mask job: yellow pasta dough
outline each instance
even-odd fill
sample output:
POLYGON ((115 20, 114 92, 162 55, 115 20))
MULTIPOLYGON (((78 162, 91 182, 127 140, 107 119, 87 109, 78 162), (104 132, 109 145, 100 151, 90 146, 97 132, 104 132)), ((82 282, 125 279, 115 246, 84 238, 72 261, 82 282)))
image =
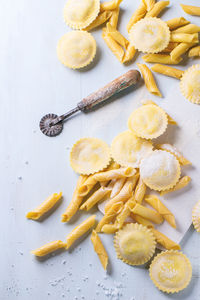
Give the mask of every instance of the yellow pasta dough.
POLYGON ((100 238, 94 229, 92 232, 91 239, 94 249, 98 256, 104 269, 106 270, 107 269, 108 261, 108 255, 102 243, 100 238))
POLYGON ((152 151, 153 147, 151 142, 138 137, 132 132, 128 130, 119 134, 118 136, 113 139, 111 146, 111 154, 115 161, 119 163, 120 165, 134 167, 134 168, 139 167, 140 162, 142 158, 152 151))
POLYGON ((57 54, 58 58, 62 64, 63 64, 67 67, 74 69, 78 69, 86 66, 92 62, 96 53, 96 42, 92 35, 90 33, 82 31, 71 31, 62 36, 58 43, 57 48, 57 54))
POLYGON ((142 59, 146 62, 154 63, 169 64, 171 65, 178 64, 182 61, 182 58, 180 57, 175 60, 172 60, 170 55, 162 54, 147 54, 143 56, 142 59))
POLYGON ((175 156, 170 153, 166 151, 159 150, 155 150, 147 157, 143 159, 142 159, 140 167, 140 175, 146 185, 152 189, 162 191, 162 190, 166 190, 173 187, 178 181, 180 177, 180 165, 178 161, 175 157, 175 156))
POLYGON ((63 242, 59 240, 58 240, 51 242, 42 246, 41 247, 36 249, 30 252, 36 256, 41 257, 53 252, 59 249, 64 248, 66 247, 66 243, 63 242))
POLYGON ((158 73, 163 74, 167 76, 173 77, 179 79, 181 78, 184 72, 184 71, 171 67, 160 64, 154 64, 151 68, 153 71, 158 73))
POLYGON ((156 138, 164 133, 167 127, 168 123, 168 119, 166 113, 158 106, 152 104, 148 104, 143 106, 142 106, 137 109, 133 111, 128 120, 128 125, 129 129, 133 131, 136 135, 143 138, 150 139, 156 138))
POLYGON ((162 252, 156 256, 150 266, 150 277, 153 282, 157 288, 164 292, 171 293, 178 292, 186 288, 190 281, 192 276, 192 269, 191 264, 188 258, 182 253, 174 250, 162 252))
POLYGON ((200 233, 200 201, 198 201, 195 205, 192 211, 192 220, 194 227, 198 233, 199 231, 200 233))
POLYGON ((151 228, 151 229, 156 239, 156 242, 165 248, 165 249, 170 250, 179 250, 181 249, 180 245, 176 243, 170 239, 165 235, 159 231, 152 227, 151 228))
POLYGON ((146 18, 148 19, 143 19, 137 22, 131 29, 129 34, 130 40, 134 47, 140 51, 150 53, 157 53, 161 51, 166 48, 169 42, 170 38, 170 32, 168 27, 165 22, 157 18, 146 18))
POLYGON ((81 139, 75 143, 71 150, 70 157, 70 161, 71 165, 75 172, 88 175, 99 171, 104 169, 109 164, 110 160, 110 149, 108 145, 103 141, 99 139, 95 138, 83 138, 81 139))
POLYGON ((93 21, 94 21, 98 14, 100 9, 100 1, 98 0, 68 0, 64 8, 64 19, 67 25, 71 27, 73 29, 82 29, 88 26, 93 21))
POLYGON ((120 230, 116 234, 114 240, 114 245, 118 258, 124 262, 131 265, 141 265, 147 262, 153 255, 155 251, 156 241, 155 243, 155 238, 150 230, 146 227, 139 224, 127 224, 120 230))
POLYGON ((180 89, 182 93, 189 101, 193 103, 200 104, 200 64, 195 64, 197 65, 194 65, 184 72, 184 73, 181 79, 180 85, 180 89))

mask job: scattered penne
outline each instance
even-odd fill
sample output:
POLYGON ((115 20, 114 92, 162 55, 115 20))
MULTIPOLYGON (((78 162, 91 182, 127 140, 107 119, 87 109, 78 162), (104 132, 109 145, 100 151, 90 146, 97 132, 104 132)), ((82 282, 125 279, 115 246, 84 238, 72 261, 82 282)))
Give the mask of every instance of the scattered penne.
POLYGON ((172 60, 176 60, 183 54, 189 50, 194 44, 192 43, 180 43, 177 47, 172 50, 170 54, 172 60))
POLYGON ((152 231, 156 239, 157 243, 158 243, 164 247, 165 249, 170 250, 179 250, 181 249, 180 245, 176 243, 170 239, 165 235, 154 228, 151 228, 152 231))
POLYGON ((173 31, 173 33, 187 33, 189 34, 196 33, 200 32, 200 26, 198 26, 194 24, 188 24, 186 25, 181 27, 173 31))
POLYGON ((145 55, 141 58, 146 62, 154 63, 169 64, 173 64, 171 65, 179 64, 182 60, 182 58, 180 57, 176 60, 172 60, 170 55, 160 54, 149 54, 145 55))
POLYGON ((188 14, 193 15, 200 16, 200 8, 199 6, 195 6, 180 4, 183 10, 188 14))
POLYGON ((137 203, 136 204, 131 211, 134 213, 132 214, 136 214, 140 216, 157 224, 161 224, 163 221, 163 217, 157 212, 156 211, 149 208, 141 205, 137 203))
POLYGON ((157 86, 154 78, 152 73, 148 67, 144 64, 137 64, 143 76, 145 84, 149 92, 160 97, 162 97, 162 95, 157 86))
POLYGON ((134 195, 133 197, 130 198, 125 204, 121 211, 117 216, 116 219, 115 224, 118 228, 118 229, 122 228, 127 218, 130 215, 131 211, 135 205, 136 204, 134 195))
POLYGON ((121 178, 119 179, 118 179, 115 181, 113 186, 112 189, 110 196, 110 198, 112 198, 119 194, 119 193, 121 190, 126 180, 126 178, 121 178))
POLYGON ((174 18, 167 21, 166 22, 168 26, 171 29, 169 30, 173 30, 182 26, 186 25, 190 23, 191 22, 187 20, 183 17, 177 17, 179 18, 174 18))
POLYGON ((173 77, 179 79, 181 78, 184 72, 184 71, 168 66, 167 66, 160 64, 154 64, 151 68, 153 71, 167 76, 173 77))
POLYGON ((145 17, 156 17, 163 11, 165 7, 169 5, 170 1, 160 1, 158 2, 154 5, 150 11, 148 11, 145 17))
POLYGON ((200 46, 195 46, 197 47, 193 47, 193 48, 189 50, 188 55, 188 57, 195 57, 196 55, 196 57, 200 56, 200 46))
POLYGON ((181 189, 187 186, 191 180, 192 179, 188 176, 185 176, 181 178, 175 186, 175 187, 172 188, 168 190, 164 191, 163 191, 159 194, 162 196, 168 193, 176 191, 181 189))
POLYGON ((145 201, 146 202, 151 206, 161 215, 162 215, 165 220, 174 228, 176 228, 176 224, 174 215, 169 210, 161 201, 156 195, 146 195, 144 199, 145 201))
POLYGON ((162 51, 159 53, 169 53, 177 46, 178 46, 179 43, 175 42, 169 42, 168 46, 162 51))
POLYGON ((132 26, 145 16, 147 11, 146 5, 142 2, 138 8, 133 14, 127 25, 127 31, 129 32, 132 26))
POLYGON ((117 231, 119 230, 118 225, 119 224, 115 224, 115 223, 113 224, 106 224, 102 227, 101 232, 108 234, 113 234, 117 231))
POLYGON ((129 42, 120 32, 110 25, 110 23, 107 23, 107 32, 110 37, 111 37, 119 44, 124 48, 127 49, 127 47, 129 43, 129 42))
POLYGON ((48 197, 43 203, 33 210, 27 213, 26 217, 29 219, 36 220, 37 220, 54 207, 62 197, 62 192, 58 193, 60 194, 55 193, 48 197))
POLYGON ((135 215, 133 214, 131 215, 136 222, 145 226, 148 228, 154 228, 154 227, 153 223, 150 223, 152 222, 138 215, 135 215))
POLYGON ((119 8, 116 8, 116 9, 112 11, 112 14, 110 18, 109 23, 113 28, 117 28, 118 21, 120 8, 119 10, 119 8))
POLYGON ((135 196, 134 194, 135 200, 136 202, 140 204, 141 204, 143 199, 146 192, 146 186, 141 178, 141 176, 136 187, 135 192, 135 196))
POLYGON ((111 37, 108 34, 107 30, 104 28, 102 35, 103 38, 105 42, 109 48, 117 58, 121 63, 123 60, 124 55, 124 51, 122 47, 111 37))
POLYGON ((93 230, 91 235, 91 239, 94 249, 94 250, 97 254, 104 269, 105 270, 107 269, 108 261, 108 255, 99 236, 98 235, 95 230, 93 230))
POLYGON ((59 240, 58 240, 51 242, 42 246, 41 247, 36 249, 30 252, 36 256, 41 257, 53 252, 59 249, 64 248, 66 247, 66 243, 63 242, 59 240))
POLYGON ((123 205, 124 205, 123 202, 116 202, 118 203, 114 203, 105 214, 103 218, 100 221, 97 226, 95 230, 97 231, 95 232, 101 232, 102 227, 106 224, 108 224, 114 220, 117 215, 118 214, 119 214, 122 209, 123 205))
POLYGON ((199 42, 198 33, 189 34, 187 33, 174 33, 172 32, 170 37, 170 41, 172 42, 187 43, 197 43, 199 42))
POLYGON ((154 6, 156 1, 154 0, 143 0, 143 3, 146 5, 147 11, 150 11, 153 7, 154 6))
POLYGON ((82 30, 84 30, 89 31, 96 28, 101 25, 105 23, 105 22, 109 20, 109 19, 112 15, 112 12, 110 11, 105 10, 107 11, 100 12, 96 19, 88 26, 82 30))
POLYGON ((123 59, 123 63, 126 63, 131 61, 134 57, 137 51, 133 45, 129 42, 129 43, 125 52, 124 58, 123 59))
POLYGON ((119 7, 119 6, 122 1, 123 0, 113 0, 109 1, 103 2, 100 4, 100 9, 101 13, 103 11, 109 10, 107 11, 114 10, 119 7))
POLYGON ((73 229, 71 233, 67 236, 66 241, 66 249, 69 249, 74 243, 77 240, 93 227, 95 224, 95 215, 92 215, 84 221, 79 225, 73 229))
POLYGON ((80 210, 83 210, 88 211, 95 205, 104 198, 107 194, 111 192, 111 189, 105 187, 101 187, 96 191, 81 205, 80 210))

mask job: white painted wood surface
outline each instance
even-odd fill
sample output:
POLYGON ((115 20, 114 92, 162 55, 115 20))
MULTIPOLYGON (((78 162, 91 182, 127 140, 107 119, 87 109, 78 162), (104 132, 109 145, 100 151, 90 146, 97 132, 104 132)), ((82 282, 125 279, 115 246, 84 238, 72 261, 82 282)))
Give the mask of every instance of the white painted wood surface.
MULTIPOLYGON (((146 300, 151 299, 187 299, 196 300, 200 299, 199 279, 200 271, 200 236, 190 228, 182 243, 183 252, 190 258, 193 268, 193 275, 190 287, 176 295, 165 295, 155 288, 148 275, 148 270, 142 267, 133 268, 116 259, 111 236, 102 236, 112 264, 110 273, 106 276, 100 264, 89 239, 86 239, 69 253, 64 252, 41 262, 30 255, 29 251, 47 242, 57 239, 64 239, 75 225, 85 218, 84 214, 69 224, 61 224, 60 217, 71 197, 77 177, 69 167, 69 149, 78 138, 85 136, 95 136, 110 142, 117 133, 126 129, 126 121, 131 111, 138 106, 142 98, 148 98, 157 102, 171 114, 178 122, 180 127, 171 133, 170 138, 198 168, 187 171, 195 175, 200 169, 199 151, 200 141, 200 107, 190 103, 180 95, 178 81, 159 75, 155 76, 165 98, 159 99, 149 94, 143 86, 128 94, 124 93, 119 99, 88 115, 80 114, 67 122, 62 134, 55 138, 49 138, 41 134, 38 127, 39 119, 48 112, 60 114, 72 108, 85 96, 136 65, 121 66, 103 42, 100 30, 92 32, 97 42, 98 50, 94 63, 85 70, 75 71, 63 67, 57 59, 55 50, 58 39, 69 29, 63 22, 62 11, 65 1, 40 0, 0 0, 0 113, 1 143, 0 152, 1 180, 0 255, 0 300, 73 299, 99 300, 108 299, 146 300), (42 222, 27 221, 25 217, 26 212, 37 205, 49 194, 63 190, 64 199, 56 211, 48 218, 42 222), (189 140, 183 137, 190 136, 189 140)), ((199 18, 185 15, 178 3, 200 5, 198 0, 185 1, 173 0, 170 7, 163 15, 163 20, 182 15, 199 25, 199 18)), ((138 5, 139 1, 123 0, 120 21, 120 31, 126 35, 125 25, 134 10, 138 5)), ((188 192, 188 200, 200 199, 200 188, 199 177, 193 176, 193 193, 188 192)), ((140 56, 136 62, 142 61, 140 56)), ((191 59, 187 65, 193 64, 191 59)), ((180 204, 178 210, 182 209, 180 204)))

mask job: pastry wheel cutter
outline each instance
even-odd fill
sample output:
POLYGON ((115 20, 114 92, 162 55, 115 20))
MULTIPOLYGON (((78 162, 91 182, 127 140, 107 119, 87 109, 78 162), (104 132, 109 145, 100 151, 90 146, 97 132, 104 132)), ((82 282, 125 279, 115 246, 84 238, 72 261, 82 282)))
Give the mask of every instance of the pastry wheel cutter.
POLYGON ((107 100, 112 96, 129 87, 135 85, 139 82, 141 76, 138 70, 130 70, 129 71, 107 84, 107 85, 86 97, 80 102, 77 105, 77 107, 62 115, 58 117, 56 114, 50 113, 44 116, 41 120, 39 126, 42 133, 50 137, 56 136, 56 135, 60 134, 63 128, 63 121, 65 120, 78 111, 87 112, 89 111, 97 105, 107 100))

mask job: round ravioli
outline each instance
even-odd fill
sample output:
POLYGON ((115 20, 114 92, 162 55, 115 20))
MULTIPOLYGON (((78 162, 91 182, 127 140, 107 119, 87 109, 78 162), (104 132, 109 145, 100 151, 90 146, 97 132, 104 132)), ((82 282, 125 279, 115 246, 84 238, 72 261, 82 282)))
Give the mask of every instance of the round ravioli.
POLYGON ((123 132, 116 136, 112 142, 111 147, 111 155, 116 162, 123 166, 131 167, 135 168, 139 167, 140 162, 142 158, 143 158, 147 155, 152 151, 153 147, 151 142, 144 139, 138 137, 132 132, 128 130, 128 131, 123 132))
POLYGON ((100 8, 100 1, 98 0, 68 0, 64 8, 64 19, 67 25, 73 29, 82 29, 88 26, 91 22, 95 20, 99 12, 100 8))
POLYGON ((156 18, 150 18, 152 17, 148 18, 142 19, 135 24, 133 26, 130 31, 129 35, 131 43, 135 46, 134 47, 140 51, 147 53, 157 53, 163 50, 168 46, 170 39, 170 31, 166 23, 160 19, 156 18))
POLYGON ((62 63, 67 67, 74 69, 76 69, 84 67, 91 63, 96 53, 96 42, 92 35, 90 33, 83 31, 71 31, 62 36, 58 43, 57 48, 57 54, 58 58, 60 61, 62 63))
POLYGON ((175 156, 168 152, 160 150, 154 150, 150 155, 143 159, 142 160, 140 166, 140 175, 145 184, 152 189, 160 191, 169 189, 173 187, 178 181, 180 177, 180 165, 178 161, 175 156))
POLYGON ((200 201, 198 201, 195 205, 192 212, 192 220, 194 227, 198 233, 199 231, 200 233, 200 201))
POLYGON ((99 139, 95 138, 83 138, 76 142, 72 148, 70 155, 70 160, 71 166, 76 173, 88 175, 99 171, 104 169, 104 168, 108 166, 109 163, 111 158, 110 155, 110 149, 108 145, 103 141, 99 139))
POLYGON ((180 89, 183 95, 184 96, 191 102, 196 104, 200 104, 200 64, 196 64, 198 65, 194 65, 184 72, 183 76, 181 78, 180 85, 180 89))
POLYGON ((148 105, 144 105, 133 111, 128 120, 128 125, 129 129, 133 131, 138 137, 140 137, 148 139, 156 138, 164 133, 167 127, 168 123, 168 119, 166 113, 159 106, 151 104, 146 104, 148 105))
POLYGON ((156 243, 155 238, 153 234, 147 227, 140 224, 134 223, 126 225, 120 230, 115 234, 114 242, 114 246, 117 254, 117 257, 126 263, 132 265, 140 265, 146 263, 153 255, 155 251, 156 243))
POLYGON ((162 252, 156 256, 150 266, 150 277, 153 282, 158 289, 164 292, 171 293, 179 292, 180 291, 187 287, 191 279, 192 273, 192 269, 191 264, 188 258, 183 253, 173 250, 162 252))

